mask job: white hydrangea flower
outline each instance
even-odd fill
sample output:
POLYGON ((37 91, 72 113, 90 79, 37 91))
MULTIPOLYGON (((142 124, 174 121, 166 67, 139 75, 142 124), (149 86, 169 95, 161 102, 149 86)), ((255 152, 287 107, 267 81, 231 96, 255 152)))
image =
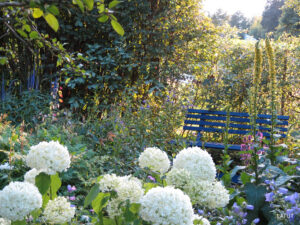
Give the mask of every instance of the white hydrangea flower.
POLYGON ((39 173, 43 172, 42 170, 38 170, 34 168, 32 169, 27 172, 26 173, 24 176, 24 181, 27 182, 31 183, 35 185, 35 178, 38 174, 39 176, 39 173))
POLYGON ((166 181, 169 186, 173 186, 182 190, 184 189, 185 185, 186 185, 190 182, 192 178, 190 172, 184 169, 182 169, 172 168, 166 175, 166 181))
POLYGON ((0 193, 0 216, 4 218, 8 219, 12 221, 21 220, 31 212, 42 207, 42 197, 36 186, 30 183, 26 182, 12 182, 4 188, 0 193))
POLYGON ((34 168, 38 170, 42 170, 46 173, 50 175, 52 175, 56 173, 57 172, 61 172, 65 170, 70 167, 70 156, 68 151, 66 147, 63 146, 56 141, 52 141, 48 142, 41 142, 37 145, 31 147, 29 152, 26 158, 26 163, 29 167, 34 168))
POLYGON ((189 195, 193 203, 198 204, 201 206, 206 207, 210 209, 220 208, 221 207, 225 207, 229 202, 229 194, 226 188, 219 182, 201 181, 191 180, 191 182, 186 185, 183 189, 184 192, 189 195))
POLYGON ((0 225, 10 225, 11 223, 11 221, 3 218, 0 218, 0 225))
POLYGON ((108 192, 116 189, 116 187, 120 185, 122 182, 123 181, 128 179, 130 177, 128 176, 122 176, 124 177, 117 176, 114 174, 107 174, 103 176, 99 182, 100 187, 99 187, 101 192, 108 192))
POLYGON ((138 160, 139 162, 139 166, 142 168, 148 167, 150 170, 161 173, 162 174, 168 171, 168 170, 170 166, 170 161, 166 153, 159 149, 159 148, 154 147, 152 148, 146 148, 141 154, 138 160))
POLYGON ((101 179, 99 183, 100 185, 100 191, 104 192, 111 191, 113 190, 117 192, 117 197, 109 201, 107 207, 107 211, 110 217, 113 218, 116 216, 120 216, 122 214, 122 210, 120 206, 125 203, 126 199, 130 201, 130 203, 135 203, 139 202, 140 198, 143 196, 144 192, 141 181, 136 178, 129 176, 125 176, 121 177, 117 176, 114 174, 111 175, 107 174, 101 179))
POLYGON ((192 225, 193 223, 194 215, 192 205, 189 197, 180 190, 169 186, 164 188, 160 187, 153 188, 148 191, 146 195, 142 197, 140 201, 141 205, 140 212, 140 216, 146 221, 150 222, 154 225, 192 225))
POLYGON ((174 160, 173 164, 173 168, 182 169, 184 169, 190 172, 192 177, 195 179, 200 180, 205 180, 213 182, 215 180, 216 172, 216 168, 212 158, 209 153, 205 151, 198 147, 190 147, 185 149, 184 149, 178 153, 174 160))
POLYGON ((46 206, 44 212, 45 219, 50 223, 55 224, 64 224, 62 223, 70 222, 73 217, 74 217, 75 213, 75 207, 71 207, 71 205, 65 197, 60 196, 53 200, 51 200, 49 201, 46 206))

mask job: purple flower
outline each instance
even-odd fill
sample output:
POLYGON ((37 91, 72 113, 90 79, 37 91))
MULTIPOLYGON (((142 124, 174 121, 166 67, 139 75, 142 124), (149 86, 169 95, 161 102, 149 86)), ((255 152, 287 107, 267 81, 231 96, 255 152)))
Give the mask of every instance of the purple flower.
POLYGON ((300 214, 300 208, 296 206, 292 207, 292 209, 293 209, 295 214, 298 215, 296 214, 300 214))
POLYGON ((293 194, 285 197, 284 200, 287 202, 289 202, 293 205, 297 204, 296 203, 296 201, 299 197, 298 193, 296 192, 293 194))
POLYGON ((233 219, 233 216, 225 216, 226 219, 231 220, 233 219))
POLYGON ((269 202, 273 201, 274 193, 272 192, 265 194, 266 200, 268 202, 269 202))
POLYGON ((242 224, 246 224, 247 223, 247 219, 243 219, 242 222, 242 224))
POLYGON ((269 185, 271 181, 269 180, 265 180, 264 182, 269 185))
POLYGON ((76 187, 75 186, 67 185, 67 189, 69 193, 74 192, 72 191, 76 191, 76 187))
POLYGON ((69 206, 73 207, 77 207, 75 205, 72 204, 69 206))
POLYGON ((258 218, 257 218, 253 220, 254 225, 255 224, 259 223, 260 219, 258 218))
POLYGON ((254 206, 252 205, 247 205, 246 208, 248 210, 254 210, 254 206))
POLYGON ((157 180, 153 177, 149 175, 148 178, 149 179, 154 182, 157 180))
POLYGON ((246 144, 241 144, 240 150, 242 151, 246 151, 246 144))
POLYGON ((287 217, 288 217, 290 222, 293 222, 295 217, 295 214, 294 209, 289 209, 286 211, 287 217))
POLYGON ((278 192, 282 194, 287 194, 288 193, 288 189, 282 187, 278 189, 278 192))
POLYGON ((71 201, 75 201, 76 199, 76 197, 74 196, 70 196, 69 199, 71 201))
POLYGON ((257 135, 260 141, 263 139, 263 133, 261 132, 257 132, 257 135))
POLYGON ((204 213, 204 211, 199 209, 198 208, 198 213, 199 215, 203 215, 204 213))
POLYGON ((237 204, 236 202, 235 202, 232 207, 233 208, 233 212, 237 214, 240 212, 240 208, 237 204))

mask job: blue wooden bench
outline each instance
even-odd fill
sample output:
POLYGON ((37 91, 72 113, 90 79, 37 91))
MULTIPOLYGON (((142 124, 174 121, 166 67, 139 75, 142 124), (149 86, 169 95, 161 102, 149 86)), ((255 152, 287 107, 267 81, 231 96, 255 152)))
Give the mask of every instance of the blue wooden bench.
MULTIPOLYGON (((221 143, 203 142, 202 139, 202 132, 217 133, 224 133, 226 127, 226 123, 227 113, 224 111, 214 111, 194 109, 188 109, 184 123, 183 131, 194 131, 198 132, 197 136, 196 143, 190 143, 191 145, 196 146, 207 148, 220 149, 224 149, 225 145, 221 143)), ((242 136, 248 134, 251 130, 250 121, 250 117, 248 113, 229 112, 230 121, 228 133, 230 134, 242 136)), ((259 131, 263 133, 264 137, 270 138, 271 115, 266 115, 258 114, 256 122, 257 122, 259 131)), ((281 138, 285 138, 286 136, 289 117, 287 116, 277 116, 276 129, 281 136, 281 138)), ((229 150, 240 150, 240 144, 229 144, 228 147, 229 150)))

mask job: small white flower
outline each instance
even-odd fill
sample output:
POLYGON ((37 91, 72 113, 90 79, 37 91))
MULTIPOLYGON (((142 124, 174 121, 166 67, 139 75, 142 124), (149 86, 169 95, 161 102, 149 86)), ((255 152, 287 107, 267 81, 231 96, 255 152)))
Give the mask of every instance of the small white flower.
POLYGON ((210 225, 210 222, 205 218, 196 214, 194 216, 194 224, 196 220, 196 224, 206 225, 210 225))
POLYGON ((7 162, 1 165, 0 166, 0 170, 11 170, 15 167, 9 165, 9 163, 7 162))
POLYGON ((11 223, 11 221, 3 218, 0 218, 0 225, 10 225, 11 223))
POLYGON ((282 146, 284 148, 288 148, 288 146, 287 145, 283 143, 284 144, 280 144, 280 146, 282 146))
POLYGON ((162 174, 168 171, 168 170, 170 166, 170 161, 166 153, 160 150, 159 148, 154 147, 152 148, 146 148, 141 154, 139 158, 139 166, 142 168, 148 167, 150 170, 161 173, 162 174))

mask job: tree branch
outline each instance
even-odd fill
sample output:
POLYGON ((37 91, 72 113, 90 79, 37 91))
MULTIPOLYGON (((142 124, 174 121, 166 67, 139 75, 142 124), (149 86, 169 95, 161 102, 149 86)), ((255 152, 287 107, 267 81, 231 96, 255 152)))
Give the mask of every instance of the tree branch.
POLYGON ((15 7, 19 7, 24 6, 27 4, 23 2, 24 3, 20 2, 3 2, 1 3, 0 4, 0 8, 12 6, 15 7))
POLYGON ((15 36, 16 38, 20 40, 24 45, 25 43, 25 45, 32 53, 33 55, 34 53, 34 52, 32 48, 30 47, 29 46, 27 42, 19 36, 16 32, 8 23, 4 22, 4 24, 8 27, 9 31, 10 29, 11 31, 15 36))

